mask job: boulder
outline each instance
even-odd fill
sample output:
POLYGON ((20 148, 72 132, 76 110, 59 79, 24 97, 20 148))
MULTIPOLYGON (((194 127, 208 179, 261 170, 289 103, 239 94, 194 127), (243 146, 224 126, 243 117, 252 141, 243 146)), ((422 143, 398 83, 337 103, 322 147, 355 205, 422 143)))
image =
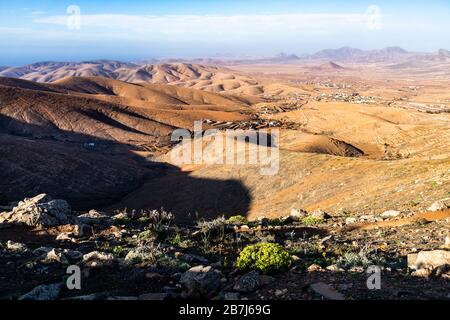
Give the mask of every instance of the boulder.
POLYGON ((450 206, 450 199, 442 199, 444 200, 437 201, 432 204, 427 210, 433 212, 445 210, 449 208, 450 206))
POLYGON ((67 224, 72 220, 71 209, 68 203, 64 200, 52 200, 47 194, 41 194, 33 198, 26 199, 18 203, 18 204, 12 211, 0 214, 0 223, 18 223, 27 225, 33 227, 39 226, 42 227, 48 227, 67 224))
POLYGON ((260 280, 260 276, 259 272, 255 271, 252 271, 245 274, 241 277, 240 277, 236 283, 233 288, 236 291, 244 293, 249 293, 254 291, 258 289, 261 285, 260 280))
POLYGON ((196 297, 205 298, 209 299, 215 296, 221 289, 222 284, 221 280, 222 276, 220 272, 214 269, 210 266, 204 266, 200 265, 190 269, 181 275, 180 282, 186 289, 188 291, 186 293, 188 297, 196 297))
POLYGON ((41 285, 37 287, 36 287, 31 291, 30 292, 19 297, 19 300, 53 300, 57 299, 64 284, 60 283, 54 283, 56 284, 45 285, 41 285))
POLYGON ((416 253, 410 254, 409 253, 407 257, 408 267, 415 270, 424 269, 433 269, 447 265, 450 265, 450 251, 442 250, 434 250, 432 251, 423 251, 416 253))

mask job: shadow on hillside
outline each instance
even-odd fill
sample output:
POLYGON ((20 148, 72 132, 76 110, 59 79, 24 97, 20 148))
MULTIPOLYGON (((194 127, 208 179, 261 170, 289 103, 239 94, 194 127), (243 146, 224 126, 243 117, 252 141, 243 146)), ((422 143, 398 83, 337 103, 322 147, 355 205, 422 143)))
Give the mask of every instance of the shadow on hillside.
POLYGON ((216 180, 195 178, 169 164, 151 161, 132 152, 133 146, 97 138, 89 135, 61 130, 53 125, 36 126, 25 123, 4 115, 0 115, 0 189, 0 205, 34 196, 40 193, 47 193, 53 197, 67 200, 75 210, 85 210, 96 208, 121 209, 158 209, 162 207, 174 214, 179 221, 188 222, 194 216, 211 218, 221 215, 229 216, 238 214, 247 215, 251 201, 249 191, 237 180, 216 180))

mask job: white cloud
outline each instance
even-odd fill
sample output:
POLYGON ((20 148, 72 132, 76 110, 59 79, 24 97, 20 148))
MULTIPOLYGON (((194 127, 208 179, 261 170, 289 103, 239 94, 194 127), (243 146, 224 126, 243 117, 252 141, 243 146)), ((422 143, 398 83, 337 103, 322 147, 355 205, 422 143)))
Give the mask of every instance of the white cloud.
MULTIPOLYGON (((182 35, 190 34, 201 35, 238 35, 243 36, 254 35, 277 34, 284 32, 306 34, 329 32, 337 32, 348 29, 365 28, 368 18, 366 14, 357 14, 353 13, 343 14, 335 14, 321 13, 319 14, 294 14, 272 15, 237 15, 233 16, 193 15, 142 16, 138 15, 112 14, 81 15, 81 28, 101 28, 115 30, 128 30, 136 33, 147 34, 182 35)), ((67 26, 68 16, 52 16, 34 19, 35 23, 67 26)))
POLYGON ((34 11, 30 13, 32 16, 38 16, 46 14, 46 11, 34 11))

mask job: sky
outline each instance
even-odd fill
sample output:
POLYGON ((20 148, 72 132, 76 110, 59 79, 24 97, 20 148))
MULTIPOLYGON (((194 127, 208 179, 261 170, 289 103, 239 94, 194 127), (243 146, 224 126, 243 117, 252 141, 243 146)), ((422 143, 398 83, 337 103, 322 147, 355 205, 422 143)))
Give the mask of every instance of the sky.
POLYGON ((391 0, 334 0, 317 0, 313 1, 293 0, 139 0, 128 1, 110 0, 44 0, 40 1, 22 0, 0 0, 0 66, 22 65, 39 61, 76 61, 100 59, 110 59, 133 61, 155 58, 170 58, 270 56, 283 52, 301 55, 315 52, 323 49, 349 46, 365 49, 377 49, 389 46, 400 46, 411 51, 435 51, 441 48, 450 49, 450 0, 417 1, 391 0))

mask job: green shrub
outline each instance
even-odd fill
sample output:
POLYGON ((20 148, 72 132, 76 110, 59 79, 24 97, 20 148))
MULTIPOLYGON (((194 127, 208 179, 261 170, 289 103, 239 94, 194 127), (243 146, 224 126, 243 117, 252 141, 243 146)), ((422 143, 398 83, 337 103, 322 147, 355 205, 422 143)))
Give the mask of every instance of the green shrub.
POLYGON ((312 216, 308 216, 301 219, 301 223, 307 226, 310 226, 319 224, 323 222, 323 220, 316 218, 312 216))
POLYGON ((237 267, 242 270, 251 269, 255 269, 265 273, 274 273, 282 271, 289 267, 292 261, 292 257, 281 245, 273 243, 261 243, 248 246, 242 250, 237 260, 237 267))
POLYGON ((245 224, 247 223, 247 219, 243 216, 239 215, 234 216, 230 217, 227 221, 228 224, 239 225, 245 224))

